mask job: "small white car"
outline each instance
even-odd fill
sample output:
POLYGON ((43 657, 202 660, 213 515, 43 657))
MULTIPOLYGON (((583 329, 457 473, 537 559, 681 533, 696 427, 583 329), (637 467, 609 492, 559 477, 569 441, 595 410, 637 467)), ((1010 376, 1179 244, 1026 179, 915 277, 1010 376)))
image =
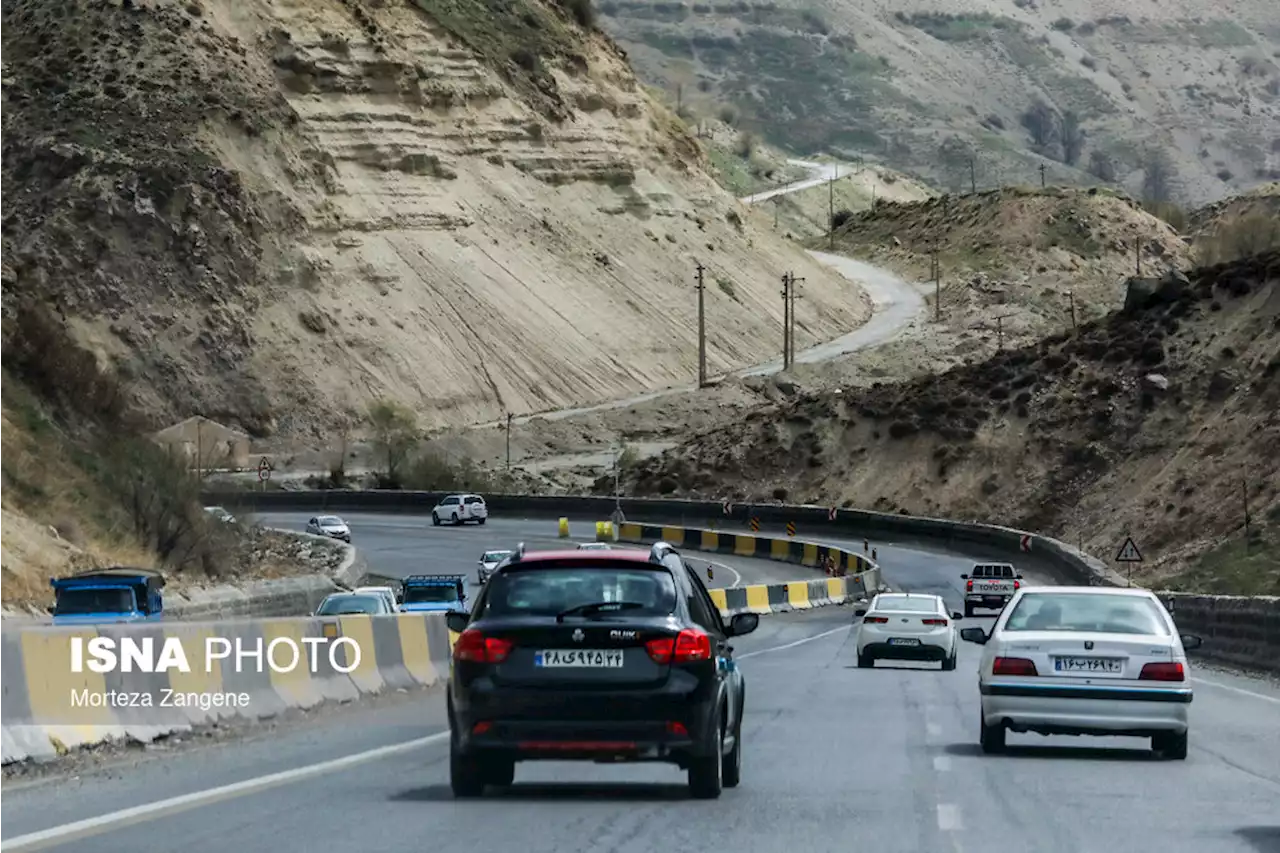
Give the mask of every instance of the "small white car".
POLYGON ((1188 745, 1189 709, 1193 694, 1186 650, 1200 647, 1201 637, 1180 634, 1170 613, 1153 593, 1145 589, 1097 587, 1024 587, 1016 593, 987 634, 981 627, 961 630, 961 639, 985 646, 979 672, 981 715, 980 744, 986 754, 1004 750, 1007 731, 1058 735, 1151 737, 1152 749, 1169 759, 1186 759, 1188 745))
POLYGON ((393 614, 395 610, 381 594, 346 592, 331 594, 324 599, 316 610, 315 616, 366 615, 375 616, 393 614))
POLYGON ((351 539, 351 533, 348 525, 342 518, 332 515, 323 515, 311 518, 307 523, 306 532, 311 534, 332 537, 350 543, 351 539))
POLYGON ((612 550, 612 546, 608 543, 604 542, 584 542, 577 545, 576 550, 585 551, 603 551, 612 550))
POLYGON ((353 593, 365 595, 381 595, 388 603, 392 612, 397 612, 401 609, 398 604, 395 591, 389 586, 362 586, 353 590, 353 593))
POLYGON ((964 617, 958 612, 949 613, 942 598, 938 595, 915 593, 882 593, 875 596, 867 608, 855 610, 855 617, 861 617, 856 639, 857 663, 860 668, 872 668, 877 660, 939 661, 943 670, 955 670, 958 648, 958 636, 954 622, 964 617))
POLYGON ((432 519, 433 525, 438 526, 445 522, 455 525, 473 521, 481 525, 485 524, 487 517, 487 506, 482 496, 471 494, 456 494, 445 497, 432 511, 432 519))
POLYGON ((511 550, 494 550, 484 552, 479 561, 478 578, 478 582, 481 586, 486 583, 490 575, 502 561, 513 553, 511 550))
POLYGON ((224 508, 220 506, 206 506, 203 510, 219 522, 228 523, 236 523, 236 517, 224 508))

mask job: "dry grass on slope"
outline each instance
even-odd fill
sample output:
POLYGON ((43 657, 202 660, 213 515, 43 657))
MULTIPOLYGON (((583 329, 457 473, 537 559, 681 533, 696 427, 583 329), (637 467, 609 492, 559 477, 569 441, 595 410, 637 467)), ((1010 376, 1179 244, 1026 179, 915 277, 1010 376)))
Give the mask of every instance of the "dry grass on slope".
MULTIPOLYGON (((801 501, 1007 523, 1060 536, 1108 557, 1129 533, 1144 547, 1144 571, 1174 572, 1185 568, 1240 527, 1245 489, 1255 524, 1276 523, 1280 497, 1280 378, 1280 253, 1272 252, 1231 264, 1193 270, 1189 280, 1175 275, 1137 289, 1129 309, 1046 340, 935 376, 843 394, 815 394, 755 411, 738 424, 704 433, 661 457, 640 462, 627 492, 801 501)), ((1280 578, 1262 584, 1280 592, 1280 578)))

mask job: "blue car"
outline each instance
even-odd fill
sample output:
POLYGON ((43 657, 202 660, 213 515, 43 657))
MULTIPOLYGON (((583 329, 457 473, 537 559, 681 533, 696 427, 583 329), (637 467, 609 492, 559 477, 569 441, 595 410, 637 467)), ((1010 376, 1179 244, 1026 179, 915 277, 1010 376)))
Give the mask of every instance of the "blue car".
POLYGON ((448 575, 415 575, 407 577, 402 581, 402 597, 401 608, 402 612, 467 612, 465 588, 465 576, 450 574, 448 575))

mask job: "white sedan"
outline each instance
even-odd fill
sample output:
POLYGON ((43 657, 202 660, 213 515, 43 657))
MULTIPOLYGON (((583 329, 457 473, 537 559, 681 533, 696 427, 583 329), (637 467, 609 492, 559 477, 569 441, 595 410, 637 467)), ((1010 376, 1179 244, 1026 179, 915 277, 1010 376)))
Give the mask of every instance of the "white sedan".
POLYGON ((942 598, 938 595, 913 593, 882 593, 875 597, 868 608, 855 610, 855 615, 861 618, 856 641, 858 666, 864 668, 873 667, 877 659, 940 661, 942 670, 954 670, 956 666, 958 642, 954 621, 962 618, 962 614, 955 612, 949 613, 942 598))
POLYGON ((1145 589, 1093 587, 1021 588, 994 623, 990 636, 981 628, 964 629, 962 639, 986 646, 979 671, 981 718, 980 744, 987 754, 1004 750, 1007 731, 1071 735, 1150 737, 1153 749, 1170 759, 1186 759, 1192 691, 1186 650, 1201 646, 1201 637, 1179 634, 1172 617, 1155 594, 1145 589))

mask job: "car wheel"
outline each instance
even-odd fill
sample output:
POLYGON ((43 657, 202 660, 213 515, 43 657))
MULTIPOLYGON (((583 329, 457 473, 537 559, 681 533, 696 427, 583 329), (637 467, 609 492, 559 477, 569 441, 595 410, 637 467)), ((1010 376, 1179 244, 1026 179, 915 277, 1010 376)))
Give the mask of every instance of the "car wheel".
POLYGON ((461 523, 458 515, 455 512, 452 516, 452 520, 451 523, 456 526, 461 523))
POLYGON ((716 799, 721 795, 723 788, 723 767, 724 763, 723 746, 723 722, 718 720, 713 742, 717 747, 710 756, 690 758, 688 770, 688 782, 691 795, 697 799, 716 799))
POLYGON ((441 520, 438 515, 438 514, 433 511, 432 516, 432 520, 433 526, 440 526, 441 520))
POLYGON ((478 524, 483 526, 486 522, 487 518, 482 517, 476 520, 478 524))
POLYGON ((947 671, 952 671, 956 669, 957 663, 957 654, 954 649, 951 654, 942 661, 942 670, 947 671))
POLYGON ((858 653, 857 666, 860 668, 874 668, 875 657, 869 653, 858 653))
POLYGON ((984 721, 981 722, 980 743, 983 753, 992 754, 1004 751, 1006 743, 1006 730, 1003 725, 989 726, 984 721))
POLYGON ((734 736, 734 746, 730 753, 723 757, 722 779, 724 788, 734 788, 740 784, 741 776, 742 745, 741 730, 741 717, 739 717, 734 736))
POLYGON ((1152 737, 1152 748, 1161 754, 1164 758, 1174 760, 1186 760, 1188 751, 1188 730, 1180 734, 1170 733, 1152 737))
POLYGON ((475 756, 464 753, 451 740, 450 759, 450 783, 453 794, 458 798, 471 798, 483 796, 486 780, 484 768, 475 756))
POLYGON ((974 609, 972 605, 966 603, 964 607, 964 614, 965 618, 973 618, 974 613, 974 609))

